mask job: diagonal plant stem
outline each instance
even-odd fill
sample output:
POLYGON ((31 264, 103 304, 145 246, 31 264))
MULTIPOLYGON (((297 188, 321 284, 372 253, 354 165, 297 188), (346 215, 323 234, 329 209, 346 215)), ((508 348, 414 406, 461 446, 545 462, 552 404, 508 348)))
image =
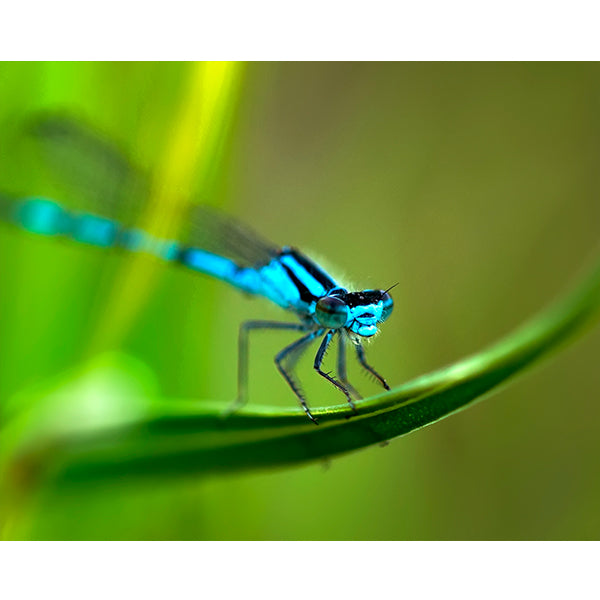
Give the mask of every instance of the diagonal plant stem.
MULTIPOLYGON (((176 236, 185 208, 194 194, 210 197, 208 187, 215 175, 215 170, 223 152, 224 140, 230 130, 235 106, 238 102, 243 65, 234 62, 189 63, 187 85, 173 120, 170 136, 165 142, 162 159, 158 161, 150 187, 150 195, 141 228, 163 239, 170 239, 176 236)), ((113 346, 126 334, 148 297, 148 291, 160 272, 156 264, 135 255, 124 266, 112 293, 107 294, 110 303, 103 320, 97 324, 91 345, 93 351, 113 346)))
POLYGON ((31 471, 39 481, 50 481, 56 484, 72 484, 97 481, 129 481, 135 477, 196 476, 201 474, 289 465, 331 456, 382 442, 426 426, 468 407, 574 338, 597 319, 600 313, 600 261, 570 294, 519 329, 485 350, 440 370, 421 376, 390 391, 358 403, 359 416, 348 419, 350 412, 346 405, 315 411, 322 425, 316 427, 299 412, 262 407, 247 408, 227 418, 222 418, 223 405, 180 400, 160 401, 142 418, 130 425, 93 434, 65 437, 33 451, 23 450, 17 463, 21 470, 31 471))

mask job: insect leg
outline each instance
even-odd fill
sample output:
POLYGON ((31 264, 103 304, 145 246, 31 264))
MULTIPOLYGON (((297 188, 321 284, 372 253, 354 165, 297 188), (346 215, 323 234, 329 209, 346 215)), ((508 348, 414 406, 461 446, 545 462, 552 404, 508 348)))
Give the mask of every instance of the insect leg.
POLYGON ((248 363, 249 331, 258 329, 306 331, 306 325, 299 323, 290 323, 267 321, 247 321, 240 325, 238 343, 238 395, 236 399, 226 411, 226 414, 230 414, 245 404, 247 397, 248 363))
POLYGON ((285 348, 276 355, 275 360, 276 365, 279 371, 298 398, 303 409, 308 417, 317 425, 317 420, 310 411, 300 387, 293 377, 292 370, 300 355, 309 343, 324 333, 324 329, 319 329, 310 332, 285 348), (285 359, 291 360, 291 364, 287 369, 282 365, 285 359))
POLYGON ((377 380, 386 390, 390 390, 390 388, 386 381, 380 374, 376 372, 374 368, 367 363, 364 348, 360 345, 356 345, 356 351, 358 360, 362 367, 374 376, 377 380))
POLYGON ((314 368, 318 373, 330 382, 344 394, 351 408, 356 412, 356 409, 351 396, 347 388, 335 379, 329 372, 325 372, 320 369, 326 350, 330 343, 333 337, 339 331, 335 330, 329 330, 323 340, 315 357, 314 368))
POLYGON ((338 355, 337 368, 339 380, 349 391, 353 395, 360 400, 361 396, 348 380, 347 374, 346 353, 346 338, 340 332, 339 336, 338 355))

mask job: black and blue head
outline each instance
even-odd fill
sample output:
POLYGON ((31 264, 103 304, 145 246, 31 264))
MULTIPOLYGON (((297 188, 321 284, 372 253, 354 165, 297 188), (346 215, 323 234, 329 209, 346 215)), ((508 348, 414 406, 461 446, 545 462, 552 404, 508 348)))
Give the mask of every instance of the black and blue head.
POLYGON ((388 290, 365 290, 357 292, 349 292, 342 288, 336 288, 317 301, 314 318, 319 325, 331 329, 339 329, 343 328, 362 337, 372 337, 378 330, 378 324, 384 322, 390 315, 393 309, 393 301, 388 290))

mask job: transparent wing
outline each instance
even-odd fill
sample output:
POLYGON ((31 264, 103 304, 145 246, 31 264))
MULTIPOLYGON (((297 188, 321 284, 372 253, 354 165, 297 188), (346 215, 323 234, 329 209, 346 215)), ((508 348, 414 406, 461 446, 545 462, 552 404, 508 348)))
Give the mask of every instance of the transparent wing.
POLYGON ((229 258, 241 266, 250 267, 268 263, 278 252, 278 247, 264 239, 248 227, 232 217, 215 208, 204 205, 195 205, 190 208, 181 238, 182 243, 192 246, 229 258))
POLYGON ((120 150, 113 142, 99 134, 81 122, 57 114, 45 114, 38 116, 28 124, 27 132, 32 140, 41 159, 48 167, 55 182, 64 190, 68 200, 75 208, 100 214, 107 217, 130 221, 133 213, 140 214, 142 200, 148 196, 147 179, 120 150))
MULTIPOLYGON (((31 123, 29 130, 52 173, 68 188, 76 209, 94 212, 106 217, 118 219, 128 225, 135 223, 149 192, 149 178, 127 158, 116 145, 84 124, 59 115, 41 115, 31 123)), ((251 266, 268 263, 279 250, 243 224, 215 208, 194 204, 186 209, 179 241, 187 245, 197 247, 231 259, 241 266, 251 266)))

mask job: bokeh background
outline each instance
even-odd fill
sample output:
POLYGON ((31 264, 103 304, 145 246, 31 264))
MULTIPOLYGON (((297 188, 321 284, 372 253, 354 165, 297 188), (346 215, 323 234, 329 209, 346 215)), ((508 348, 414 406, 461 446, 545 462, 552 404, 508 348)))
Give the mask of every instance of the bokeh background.
MULTIPOLYGON (((394 285, 395 312, 369 350, 371 362, 394 384, 457 360, 496 341, 565 291, 598 250, 600 223, 600 65, 539 63, 257 63, 232 67, 235 80, 219 114, 223 124, 203 175, 193 182, 195 197, 234 213, 276 243, 294 245, 333 266, 332 271, 362 288, 394 285)), ((8 494, 10 501, 1 502, 3 537, 45 539, 597 539, 600 534, 600 368, 600 333, 597 329, 485 401, 455 416, 389 444, 295 468, 138 485, 108 485, 75 494, 41 490, 8 494)), ((0 413, 4 422, 43 395, 39 391, 75 387, 83 374, 96 373, 95 389, 104 390, 100 366, 110 364, 125 374, 126 384, 165 397, 229 400, 235 396, 237 326, 246 318, 282 318, 277 308, 184 270, 158 266, 140 283, 132 257, 28 234, 0 223, 0 413)), ((4 193, 70 195, 22 139, 23 123, 40 111, 59 111, 94 127, 146 170, 160 174, 170 133, 184 101, 194 64, 33 64, 0 64, 0 186, 4 193)), ((284 407, 296 401, 273 367, 272 357, 291 337, 278 332, 255 337, 252 346, 250 400, 284 407)), ((313 375, 309 357, 298 366, 313 406, 340 402, 335 392, 313 375)), ((378 390, 352 366, 350 370, 364 394, 378 390)), ((110 403, 111 393, 98 393, 99 403, 110 403)))

